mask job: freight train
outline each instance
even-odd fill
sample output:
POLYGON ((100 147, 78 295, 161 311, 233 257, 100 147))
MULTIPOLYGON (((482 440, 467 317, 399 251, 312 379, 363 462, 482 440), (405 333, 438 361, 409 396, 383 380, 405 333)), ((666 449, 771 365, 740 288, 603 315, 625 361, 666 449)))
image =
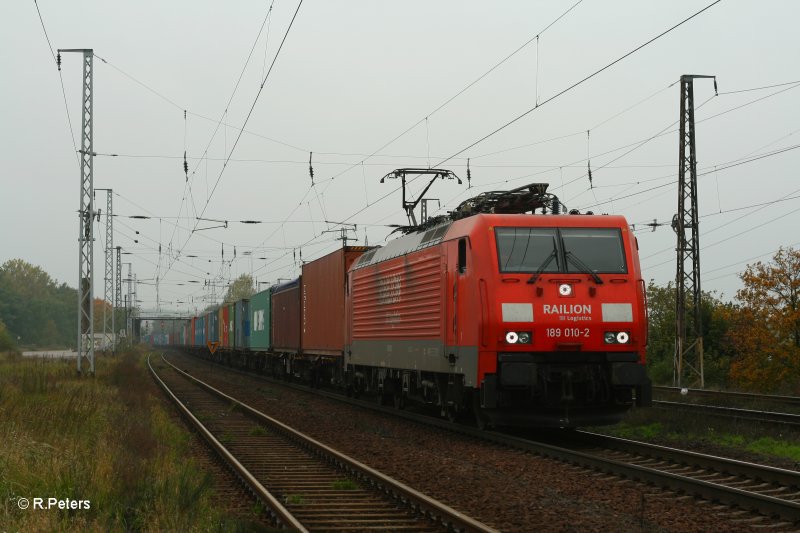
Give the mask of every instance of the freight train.
POLYGON ((428 220, 425 224, 404 228, 405 234, 378 248, 348 246, 303 265, 300 277, 187 321, 172 344, 218 361, 320 386, 340 387, 352 395, 375 395, 383 402, 401 408, 411 401, 434 405, 444 417, 474 416, 479 425, 565 427, 616 423, 633 405, 648 406, 651 402, 651 383, 644 370, 647 335, 645 288, 638 257, 636 240, 623 216, 559 213, 560 202, 546 191, 547 184, 531 184, 518 189, 483 194, 464 203, 448 215, 428 220))

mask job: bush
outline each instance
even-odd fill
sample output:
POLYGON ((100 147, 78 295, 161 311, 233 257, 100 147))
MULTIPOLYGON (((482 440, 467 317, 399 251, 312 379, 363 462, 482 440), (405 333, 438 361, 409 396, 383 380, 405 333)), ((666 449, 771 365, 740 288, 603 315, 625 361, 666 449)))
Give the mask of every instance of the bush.
POLYGON ((15 342, 11 334, 8 330, 4 323, 0 319, 0 352, 9 351, 16 351, 18 350, 15 342))

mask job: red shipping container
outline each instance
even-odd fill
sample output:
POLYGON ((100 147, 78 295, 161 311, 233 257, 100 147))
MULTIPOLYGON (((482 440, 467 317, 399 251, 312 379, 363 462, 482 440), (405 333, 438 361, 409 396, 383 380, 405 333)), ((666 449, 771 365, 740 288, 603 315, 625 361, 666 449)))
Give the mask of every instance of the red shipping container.
POLYGON ((305 354, 341 356, 344 352, 345 340, 345 288, 347 272, 354 261, 372 247, 350 246, 338 250, 323 257, 302 265, 301 349, 305 354))
POLYGON ((301 316, 301 288, 302 278, 276 286, 272 295, 272 312, 271 317, 273 350, 277 352, 298 353, 300 349, 301 330, 300 326, 301 316))

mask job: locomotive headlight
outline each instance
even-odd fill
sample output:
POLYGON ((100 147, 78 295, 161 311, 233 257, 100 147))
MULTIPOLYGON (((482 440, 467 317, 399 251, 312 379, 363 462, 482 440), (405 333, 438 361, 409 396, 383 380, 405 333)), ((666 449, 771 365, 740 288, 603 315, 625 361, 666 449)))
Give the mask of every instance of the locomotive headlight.
POLYGON ((559 285, 559 294, 562 296, 567 297, 572 295, 573 291, 572 285, 566 283, 559 285))
POLYGON ((529 331, 521 331, 517 332, 513 331, 506 332, 505 341, 509 344, 530 344, 532 339, 532 333, 529 331))
POLYGON ((604 333, 604 342, 607 344, 626 344, 630 341, 630 336, 628 332, 622 331, 620 332, 608 331, 604 333))

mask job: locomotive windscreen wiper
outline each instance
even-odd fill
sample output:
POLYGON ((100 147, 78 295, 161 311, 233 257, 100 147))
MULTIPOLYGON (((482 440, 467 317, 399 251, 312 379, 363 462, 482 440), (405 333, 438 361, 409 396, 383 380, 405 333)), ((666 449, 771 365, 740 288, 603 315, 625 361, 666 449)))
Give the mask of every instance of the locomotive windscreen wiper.
POLYGON ((540 266, 526 283, 531 284, 535 283, 538 278, 544 271, 550 263, 557 255, 556 249, 554 249, 547 258, 540 266))
POLYGON ((591 275, 596 284, 603 284, 603 280, 585 263, 581 260, 571 251, 567 251, 565 255, 568 262, 572 260, 574 264, 580 268, 582 272, 586 273, 591 275))

